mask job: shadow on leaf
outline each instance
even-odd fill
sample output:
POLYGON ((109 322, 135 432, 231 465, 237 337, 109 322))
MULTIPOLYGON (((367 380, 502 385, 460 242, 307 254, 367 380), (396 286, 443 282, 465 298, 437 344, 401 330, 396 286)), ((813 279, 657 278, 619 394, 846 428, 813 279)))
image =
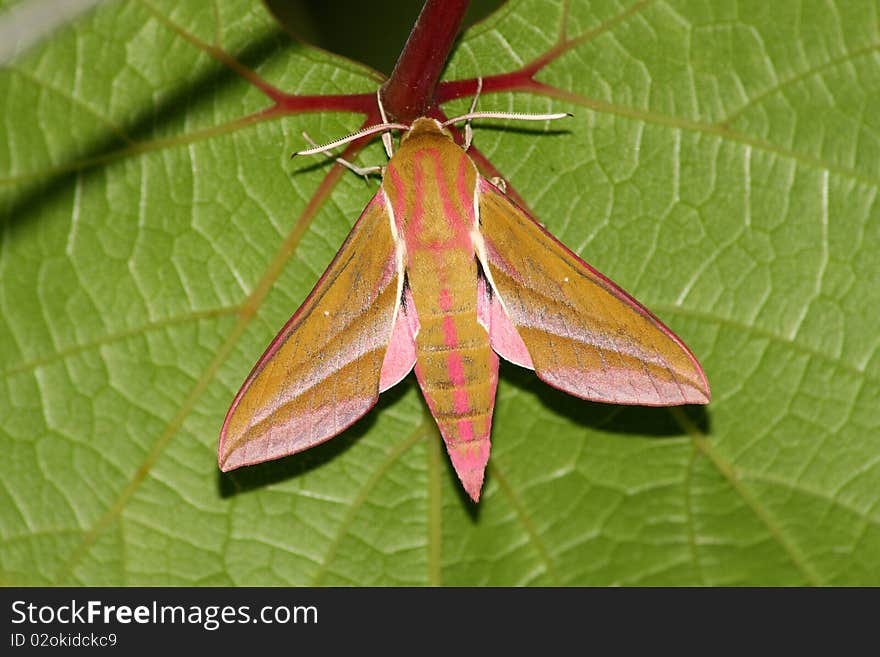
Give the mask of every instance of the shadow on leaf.
MULTIPOLYGON (((100 176, 104 164, 142 155, 151 139, 166 139, 168 135, 162 135, 162 127, 187 114, 200 105, 214 103, 219 91, 226 86, 241 83, 240 75, 218 62, 209 72, 163 94, 161 101, 141 111, 119 127, 121 135, 108 128, 102 137, 71 154, 70 158, 54 165, 45 177, 39 177, 37 182, 21 184, 21 191, 14 196, 0 223, 9 229, 8 238, 14 239, 16 230, 29 221, 35 220, 61 200, 65 194, 73 196, 78 176, 84 186, 94 176, 100 176)), ((236 60, 251 69, 281 50, 303 48, 298 44, 292 43, 280 27, 254 40, 235 55, 236 60)), ((265 107, 271 107, 271 101, 267 98, 265 107)))
POLYGON ((510 122, 506 123, 482 123, 480 119, 475 119, 473 124, 474 130, 474 144, 478 145, 480 131, 500 132, 506 134, 514 133, 519 135, 531 137, 552 136, 567 136, 574 133, 570 128, 548 128, 524 126, 523 125, 510 122))
MULTIPOLYGON (((522 391, 538 397, 542 404, 557 414, 586 427, 615 433, 657 437, 680 437, 685 431, 666 407, 619 405, 583 400, 556 389, 540 380, 533 371, 502 362, 502 378, 522 391)), ((710 417, 704 406, 687 405, 682 408, 697 428, 706 436, 712 431, 710 417)))

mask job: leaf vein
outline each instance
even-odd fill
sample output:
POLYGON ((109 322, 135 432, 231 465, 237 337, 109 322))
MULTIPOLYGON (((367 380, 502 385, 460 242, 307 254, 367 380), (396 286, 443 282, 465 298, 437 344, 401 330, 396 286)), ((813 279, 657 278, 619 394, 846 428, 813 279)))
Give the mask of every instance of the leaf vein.
POLYGON ((426 417, 407 438, 394 447, 364 483, 350 505, 326 551, 312 580, 311 586, 319 586, 327 572, 330 565, 334 559, 338 548, 354 520, 358 510, 366 501, 372 491, 386 472, 405 452, 431 431, 432 423, 426 417))
POLYGON ((735 467, 721 456, 702 433, 679 407, 670 407, 669 412, 686 433, 690 435, 695 448, 705 455, 717 470, 767 530, 770 538, 781 548, 793 565, 810 585, 817 586, 822 585, 823 581, 797 545, 787 536, 779 522, 761 503, 749 488, 743 485, 742 478, 735 467))
POLYGON ((559 585, 559 581, 553 565, 553 561, 549 552, 540 537, 524 505, 514 491, 501 471, 497 455, 489 461, 488 468, 493 477, 499 482, 499 487, 512 504, 518 519, 525 530, 527 537, 543 563, 547 573, 554 585, 559 585))

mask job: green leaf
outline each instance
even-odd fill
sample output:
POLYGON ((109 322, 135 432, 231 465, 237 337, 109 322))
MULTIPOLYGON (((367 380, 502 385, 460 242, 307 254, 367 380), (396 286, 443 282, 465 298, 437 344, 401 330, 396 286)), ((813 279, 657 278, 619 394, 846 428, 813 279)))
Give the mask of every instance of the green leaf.
MULTIPOLYGON (((464 35, 447 69, 446 80, 511 72, 548 53, 555 54, 537 75, 543 92, 485 94, 481 108, 574 112, 574 120, 549 130, 481 124, 474 142, 557 237, 648 305, 688 343, 706 368, 714 399, 706 409, 643 409, 586 403, 554 390, 516 366, 502 367, 487 484, 479 507, 466 501, 412 379, 384 394, 377 408, 342 436, 300 455, 222 475, 216 467, 216 442, 225 411, 252 364, 315 283, 374 189, 348 173, 331 185, 328 162, 289 162, 304 130, 320 141, 355 130, 363 117, 349 112, 256 116, 273 102, 234 67, 237 62, 283 92, 298 94, 370 93, 378 85, 375 72, 331 54, 293 43, 258 3, 224 0, 209 12, 200 3, 108 3, 0 70, 3 132, 0 154, 0 441, 0 576, 4 585, 613 584, 880 585, 880 334, 876 329, 880 283, 880 37, 877 0, 777 2, 640 1, 512 2, 464 35)), ((358 157, 362 164, 382 162, 382 149, 374 144, 358 157)), ((450 115, 468 106, 463 98, 446 107, 450 115)))

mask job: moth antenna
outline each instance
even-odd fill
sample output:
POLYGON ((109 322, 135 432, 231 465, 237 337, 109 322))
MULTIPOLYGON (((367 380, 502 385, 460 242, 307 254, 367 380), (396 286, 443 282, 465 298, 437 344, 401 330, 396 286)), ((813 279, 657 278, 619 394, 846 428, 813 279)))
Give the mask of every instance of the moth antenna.
MULTIPOLYGON (((376 174, 384 175, 384 167, 380 166, 361 167, 350 162, 340 157, 335 157, 331 154, 323 151, 322 152, 326 157, 336 162, 352 171, 356 174, 364 178, 366 182, 369 182, 369 176, 376 174)), ((307 132, 303 131, 302 136, 312 147, 319 148, 319 145, 309 136, 307 132)))
POLYGON ((381 123, 357 131, 346 136, 325 144, 302 150, 295 152, 291 157, 299 155, 311 155, 325 152, 363 137, 378 133, 387 132, 391 130, 409 130, 409 126, 397 123, 381 123))
POLYGON ((447 120, 441 125, 444 127, 463 121, 469 121, 473 119, 486 118, 490 118, 514 120, 537 121, 554 120, 574 116, 570 112, 538 114, 501 112, 489 111, 473 111, 447 120))

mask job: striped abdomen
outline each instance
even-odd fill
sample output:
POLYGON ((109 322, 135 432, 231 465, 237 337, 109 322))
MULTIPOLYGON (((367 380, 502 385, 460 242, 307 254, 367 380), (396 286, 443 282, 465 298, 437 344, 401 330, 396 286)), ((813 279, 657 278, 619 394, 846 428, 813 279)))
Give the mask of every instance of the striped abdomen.
POLYGON ((476 499, 479 494, 489 453, 489 435, 497 381, 498 357, 491 349, 487 330, 477 321, 478 274, 471 234, 475 227, 474 198, 476 171, 468 158, 453 142, 438 133, 411 138, 404 143, 389 167, 383 185, 394 210, 396 227, 406 246, 406 272, 420 326, 416 341, 417 359, 415 370, 421 388, 442 435, 452 462, 467 491, 476 499))
POLYGON ((467 491, 480 490, 489 453, 492 412, 497 382, 498 358, 490 346, 487 332, 477 320, 476 266, 473 259, 454 258, 463 271, 469 272, 472 279, 468 287, 448 285, 455 277, 452 271, 444 272, 433 281, 419 277, 412 282, 432 287, 431 296, 440 300, 436 305, 413 295, 422 326, 416 340, 417 354, 416 373, 420 386, 443 437, 453 464, 467 491))

